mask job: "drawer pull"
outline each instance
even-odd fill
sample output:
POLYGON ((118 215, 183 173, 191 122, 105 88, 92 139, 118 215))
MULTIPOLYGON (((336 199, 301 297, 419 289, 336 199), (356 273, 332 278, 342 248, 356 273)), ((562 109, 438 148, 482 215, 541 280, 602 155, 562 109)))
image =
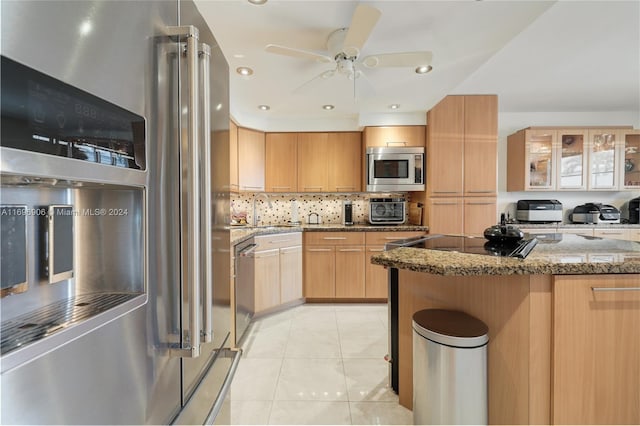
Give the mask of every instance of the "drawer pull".
POLYGON ((344 237, 323 237, 324 240, 345 240, 348 238, 344 237))
POLYGON ((331 252, 332 250, 333 249, 325 248, 327 249, 323 249, 317 248, 319 249, 314 249, 308 248, 310 249, 306 249, 310 252, 331 252))
POLYGON ((362 249, 357 249, 353 248, 355 249, 340 249, 337 251, 342 252, 362 252, 362 249))
POLYGON ((281 240, 272 240, 268 242, 271 244, 275 244, 287 242, 292 241, 292 239, 285 239, 281 240))
POLYGON ((591 287, 592 291, 596 292, 611 291, 640 291, 640 287, 591 287))
POLYGON ((432 204, 437 205, 456 205, 459 203, 451 202, 435 202, 432 204))
POLYGON ((494 203, 490 202, 467 202, 464 204, 471 205, 494 205, 494 203))
POLYGON ((384 249, 368 249, 369 252, 384 252, 384 249))

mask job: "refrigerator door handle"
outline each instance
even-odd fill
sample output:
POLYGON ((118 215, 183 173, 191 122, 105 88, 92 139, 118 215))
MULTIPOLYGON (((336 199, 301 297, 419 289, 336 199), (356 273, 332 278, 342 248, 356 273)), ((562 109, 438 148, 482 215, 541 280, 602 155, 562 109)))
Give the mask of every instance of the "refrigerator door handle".
MULTIPOLYGON (((187 246, 181 248, 182 256, 182 286, 188 285, 189 321, 187 333, 183 334, 183 342, 180 347, 171 349, 171 355, 180 357, 195 358, 200 355, 200 336, 201 332, 200 321, 200 237, 199 229, 200 221, 200 195, 199 188, 200 184, 199 167, 199 115, 198 44, 199 32, 195 26, 175 26, 167 28, 167 34, 186 41, 186 54, 188 85, 188 108, 187 155, 180 155, 180 171, 188 170, 187 176, 182 183, 187 187, 186 193, 181 199, 181 211, 185 211, 182 206, 186 197, 187 246), (185 159, 189 163, 185 168, 185 159)), ((181 147, 186 144, 181 143, 181 147)))
POLYGON ((203 171, 201 190, 203 203, 202 216, 204 223, 202 228, 204 244, 204 277, 203 281, 204 289, 204 321, 201 340, 206 343, 212 342, 213 338, 212 309, 213 302, 212 231, 212 224, 213 218, 212 214, 211 185, 211 136, 210 105, 211 101, 210 82, 210 70, 211 48, 206 44, 202 43, 198 52, 201 60, 202 94, 202 126, 203 136, 200 140, 204 161, 202 161, 203 171))

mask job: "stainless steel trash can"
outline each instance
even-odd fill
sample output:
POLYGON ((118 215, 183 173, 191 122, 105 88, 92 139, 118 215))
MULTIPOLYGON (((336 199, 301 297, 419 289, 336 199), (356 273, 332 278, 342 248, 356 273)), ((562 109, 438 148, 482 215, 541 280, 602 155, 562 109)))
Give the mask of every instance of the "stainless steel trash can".
POLYGON ((487 357, 488 327, 482 321, 463 312, 438 309, 427 309, 416 312, 413 316, 413 419, 415 424, 488 424, 487 379, 487 357))

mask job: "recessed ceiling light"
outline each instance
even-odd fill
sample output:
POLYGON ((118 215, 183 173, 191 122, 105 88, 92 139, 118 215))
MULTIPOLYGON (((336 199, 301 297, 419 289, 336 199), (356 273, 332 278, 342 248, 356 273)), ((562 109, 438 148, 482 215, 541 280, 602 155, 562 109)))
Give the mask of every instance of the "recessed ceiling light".
POLYGON ((270 110, 270 106, 266 105, 260 105, 257 107, 261 110, 265 111, 270 110))
POLYGON ((415 71, 416 73, 421 74, 425 74, 429 72, 433 69, 433 67, 429 65, 430 66, 421 66, 416 68, 415 71))
POLYGON ((238 67, 236 70, 237 73, 244 76, 249 76, 253 74, 253 70, 251 68, 247 67, 238 67))
POLYGON ((332 110, 336 107, 334 105, 326 104, 328 105, 323 105, 323 107, 322 108, 326 110, 332 110))
POLYGON ((393 109, 397 109, 401 106, 398 104, 392 104, 388 106, 390 107, 388 108, 393 109))
POLYGON ((256 5, 261 5, 266 3, 268 1, 266 0, 248 0, 249 3, 256 5))
POLYGON ((245 57, 245 55, 243 54, 233 54, 234 58, 238 58, 240 59, 245 57))

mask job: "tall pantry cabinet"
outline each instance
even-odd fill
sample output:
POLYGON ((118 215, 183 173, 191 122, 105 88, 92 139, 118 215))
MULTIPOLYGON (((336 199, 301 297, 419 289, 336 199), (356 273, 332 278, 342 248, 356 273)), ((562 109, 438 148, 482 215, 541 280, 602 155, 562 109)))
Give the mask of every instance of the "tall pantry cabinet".
POLYGON ((497 186, 497 95, 453 95, 446 97, 427 113, 427 181, 426 188, 427 200, 426 222, 431 233, 480 234, 489 226, 495 223, 497 218, 496 204, 497 186))

